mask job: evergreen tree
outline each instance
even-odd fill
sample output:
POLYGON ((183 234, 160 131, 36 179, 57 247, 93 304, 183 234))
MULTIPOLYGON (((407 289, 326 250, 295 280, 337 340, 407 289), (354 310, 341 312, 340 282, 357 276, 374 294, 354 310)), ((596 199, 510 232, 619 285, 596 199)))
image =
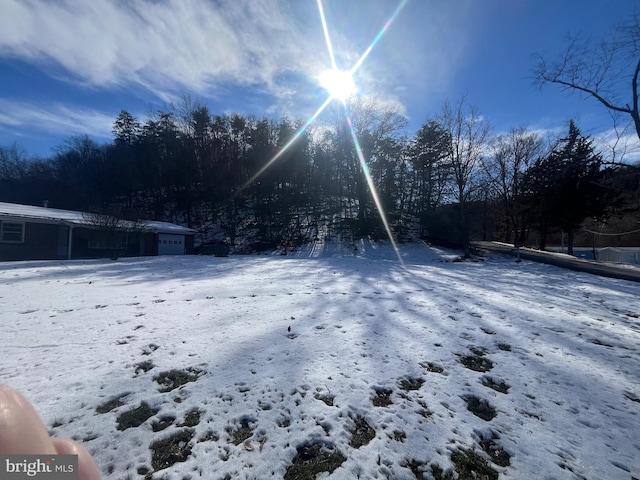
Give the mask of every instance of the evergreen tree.
POLYGON ((603 184, 602 158, 594 149, 592 140, 582 134, 573 121, 570 121, 568 134, 565 138, 561 138, 548 156, 537 160, 527 172, 525 178, 525 186, 529 211, 537 220, 540 231, 540 249, 546 248, 546 235, 550 227, 562 229, 568 235, 568 254, 573 254, 573 243, 575 231, 587 217, 602 218, 607 214, 615 195, 613 190, 603 184))

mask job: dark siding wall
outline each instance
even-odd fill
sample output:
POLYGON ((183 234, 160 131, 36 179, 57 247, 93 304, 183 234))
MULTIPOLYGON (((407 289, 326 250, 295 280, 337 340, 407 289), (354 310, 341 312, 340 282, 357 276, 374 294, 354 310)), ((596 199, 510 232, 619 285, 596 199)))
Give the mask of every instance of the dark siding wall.
MULTIPOLYGON (((89 248, 89 241, 105 242, 108 243, 113 237, 112 233, 89 228, 75 227, 73 233, 72 258, 82 259, 85 258, 110 258, 114 253, 107 249, 95 248, 89 248)), ((115 252, 117 257, 144 256, 153 255, 157 255, 157 247, 155 237, 153 233, 131 232, 127 234, 127 248, 115 252)))
POLYGON ((194 235, 185 235, 185 253, 188 254, 194 254, 194 235))
POLYGON ((4 243, 0 242, 0 261, 25 260, 53 260, 58 259, 58 233, 59 225, 51 224, 42 224, 25 222, 25 232, 24 243, 4 243))

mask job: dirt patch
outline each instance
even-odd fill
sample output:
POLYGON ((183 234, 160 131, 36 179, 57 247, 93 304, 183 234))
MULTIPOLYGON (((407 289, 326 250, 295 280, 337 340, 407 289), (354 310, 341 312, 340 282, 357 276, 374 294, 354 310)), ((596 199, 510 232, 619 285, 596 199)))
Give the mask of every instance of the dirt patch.
POLYGON ((155 471, 167 468, 172 465, 178 462, 185 462, 191 453, 192 444, 190 443, 193 436, 193 430, 189 429, 184 429, 164 439, 153 442, 150 446, 152 453, 152 467, 155 471))
POLYGON ((375 430, 370 426, 364 417, 358 415, 353 419, 355 426, 354 430, 351 432, 352 436, 349 445, 354 448, 359 448, 366 445, 375 438, 376 434, 375 430))
POLYGON ((483 385, 488 387, 494 390, 504 394, 508 394, 510 387, 507 383, 502 380, 497 380, 493 378, 488 376, 484 376, 481 381, 483 385))
POLYGON ((480 418, 486 421, 490 421, 497 416, 497 412, 494 407, 485 400, 479 398, 475 396, 466 396, 468 397, 463 397, 467 404, 467 409, 480 418))
POLYGON ((130 428, 139 426, 149 418, 156 414, 159 410, 150 407, 146 402, 142 402, 140 406, 134 409, 123 412, 116 418, 117 425, 117 429, 122 431, 130 428))
POLYGON ((425 382, 424 378, 406 377, 399 380, 399 388, 407 392, 414 390, 419 390, 425 382))
POLYGON ((239 423, 236 428, 228 427, 226 430, 230 437, 230 443, 233 443, 235 445, 239 445, 246 440, 250 438, 253 434, 253 428, 251 424, 255 424, 257 420, 254 417, 245 416, 240 418, 239 423))
POLYGON ((196 368, 191 367, 181 370, 173 369, 169 371, 161 372, 152 379, 162 387, 158 390, 163 393, 171 391, 187 383, 194 382, 203 374, 203 371, 196 368))
POLYGON ((303 444, 297 447, 297 453, 293 460, 291 465, 288 467, 284 476, 284 480, 305 480, 317 478, 315 475, 326 472, 331 473, 346 461, 346 457, 339 452, 331 442, 316 441, 303 444))
POLYGON ((460 361, 465 367, 474 371, 481 372, 488 372, 493 368, 494 364, 490 359, 486 358, 482 355, 476 355, 466 355, 460 356, 460 361))

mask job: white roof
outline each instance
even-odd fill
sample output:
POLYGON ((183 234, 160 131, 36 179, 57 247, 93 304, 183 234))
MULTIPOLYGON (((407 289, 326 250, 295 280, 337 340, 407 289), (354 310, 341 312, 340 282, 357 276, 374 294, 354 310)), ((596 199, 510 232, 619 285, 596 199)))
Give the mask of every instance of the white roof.
MULTIPOLYGON (((29 220, 78 225, 88 225, 87 214, 83 212, 51 208, 0 202, 0 219, 4 217, 29 220)), ((153 232, 158 233, 189 234, 197 233, 195 230, 182 226, 166 222, 142 220, 142 223, 153 232)))

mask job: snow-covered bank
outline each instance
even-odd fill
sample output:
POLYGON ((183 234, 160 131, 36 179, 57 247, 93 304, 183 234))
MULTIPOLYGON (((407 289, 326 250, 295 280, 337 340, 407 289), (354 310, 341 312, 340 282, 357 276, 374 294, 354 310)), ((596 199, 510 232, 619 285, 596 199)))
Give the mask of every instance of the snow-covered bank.
POLYGON ((430 478, 439 468, 453 470, 457 452, 476 450, 502 478, 589 478, 627 479, 640 476, 640 312, 638 284, 498 257, 479 263, 451 263, 456 254, 415 245, 401 246, 402 266, 391 248, 364 244, 349 256, 320 255, 316 258, 252 256, 212 257, 166 257, 107 261, 0 263, 0 298, 4 332, 0 340, 0 380, 28 395, 55 435, 77 437, 93 453, 106 478, 139 478, 159 464, 162 449, 155 444, 155 461, 149 445, 166 438, 177 439, 171 466, 157 471, 153 478, 282 478, 320 445, 334 471, 329 478, 430 478), (142 406, 133 417, 151 416, 138 426, 128 428, 126 413, 142 406), (171 379, 189 382, 172 390, 171 379))

